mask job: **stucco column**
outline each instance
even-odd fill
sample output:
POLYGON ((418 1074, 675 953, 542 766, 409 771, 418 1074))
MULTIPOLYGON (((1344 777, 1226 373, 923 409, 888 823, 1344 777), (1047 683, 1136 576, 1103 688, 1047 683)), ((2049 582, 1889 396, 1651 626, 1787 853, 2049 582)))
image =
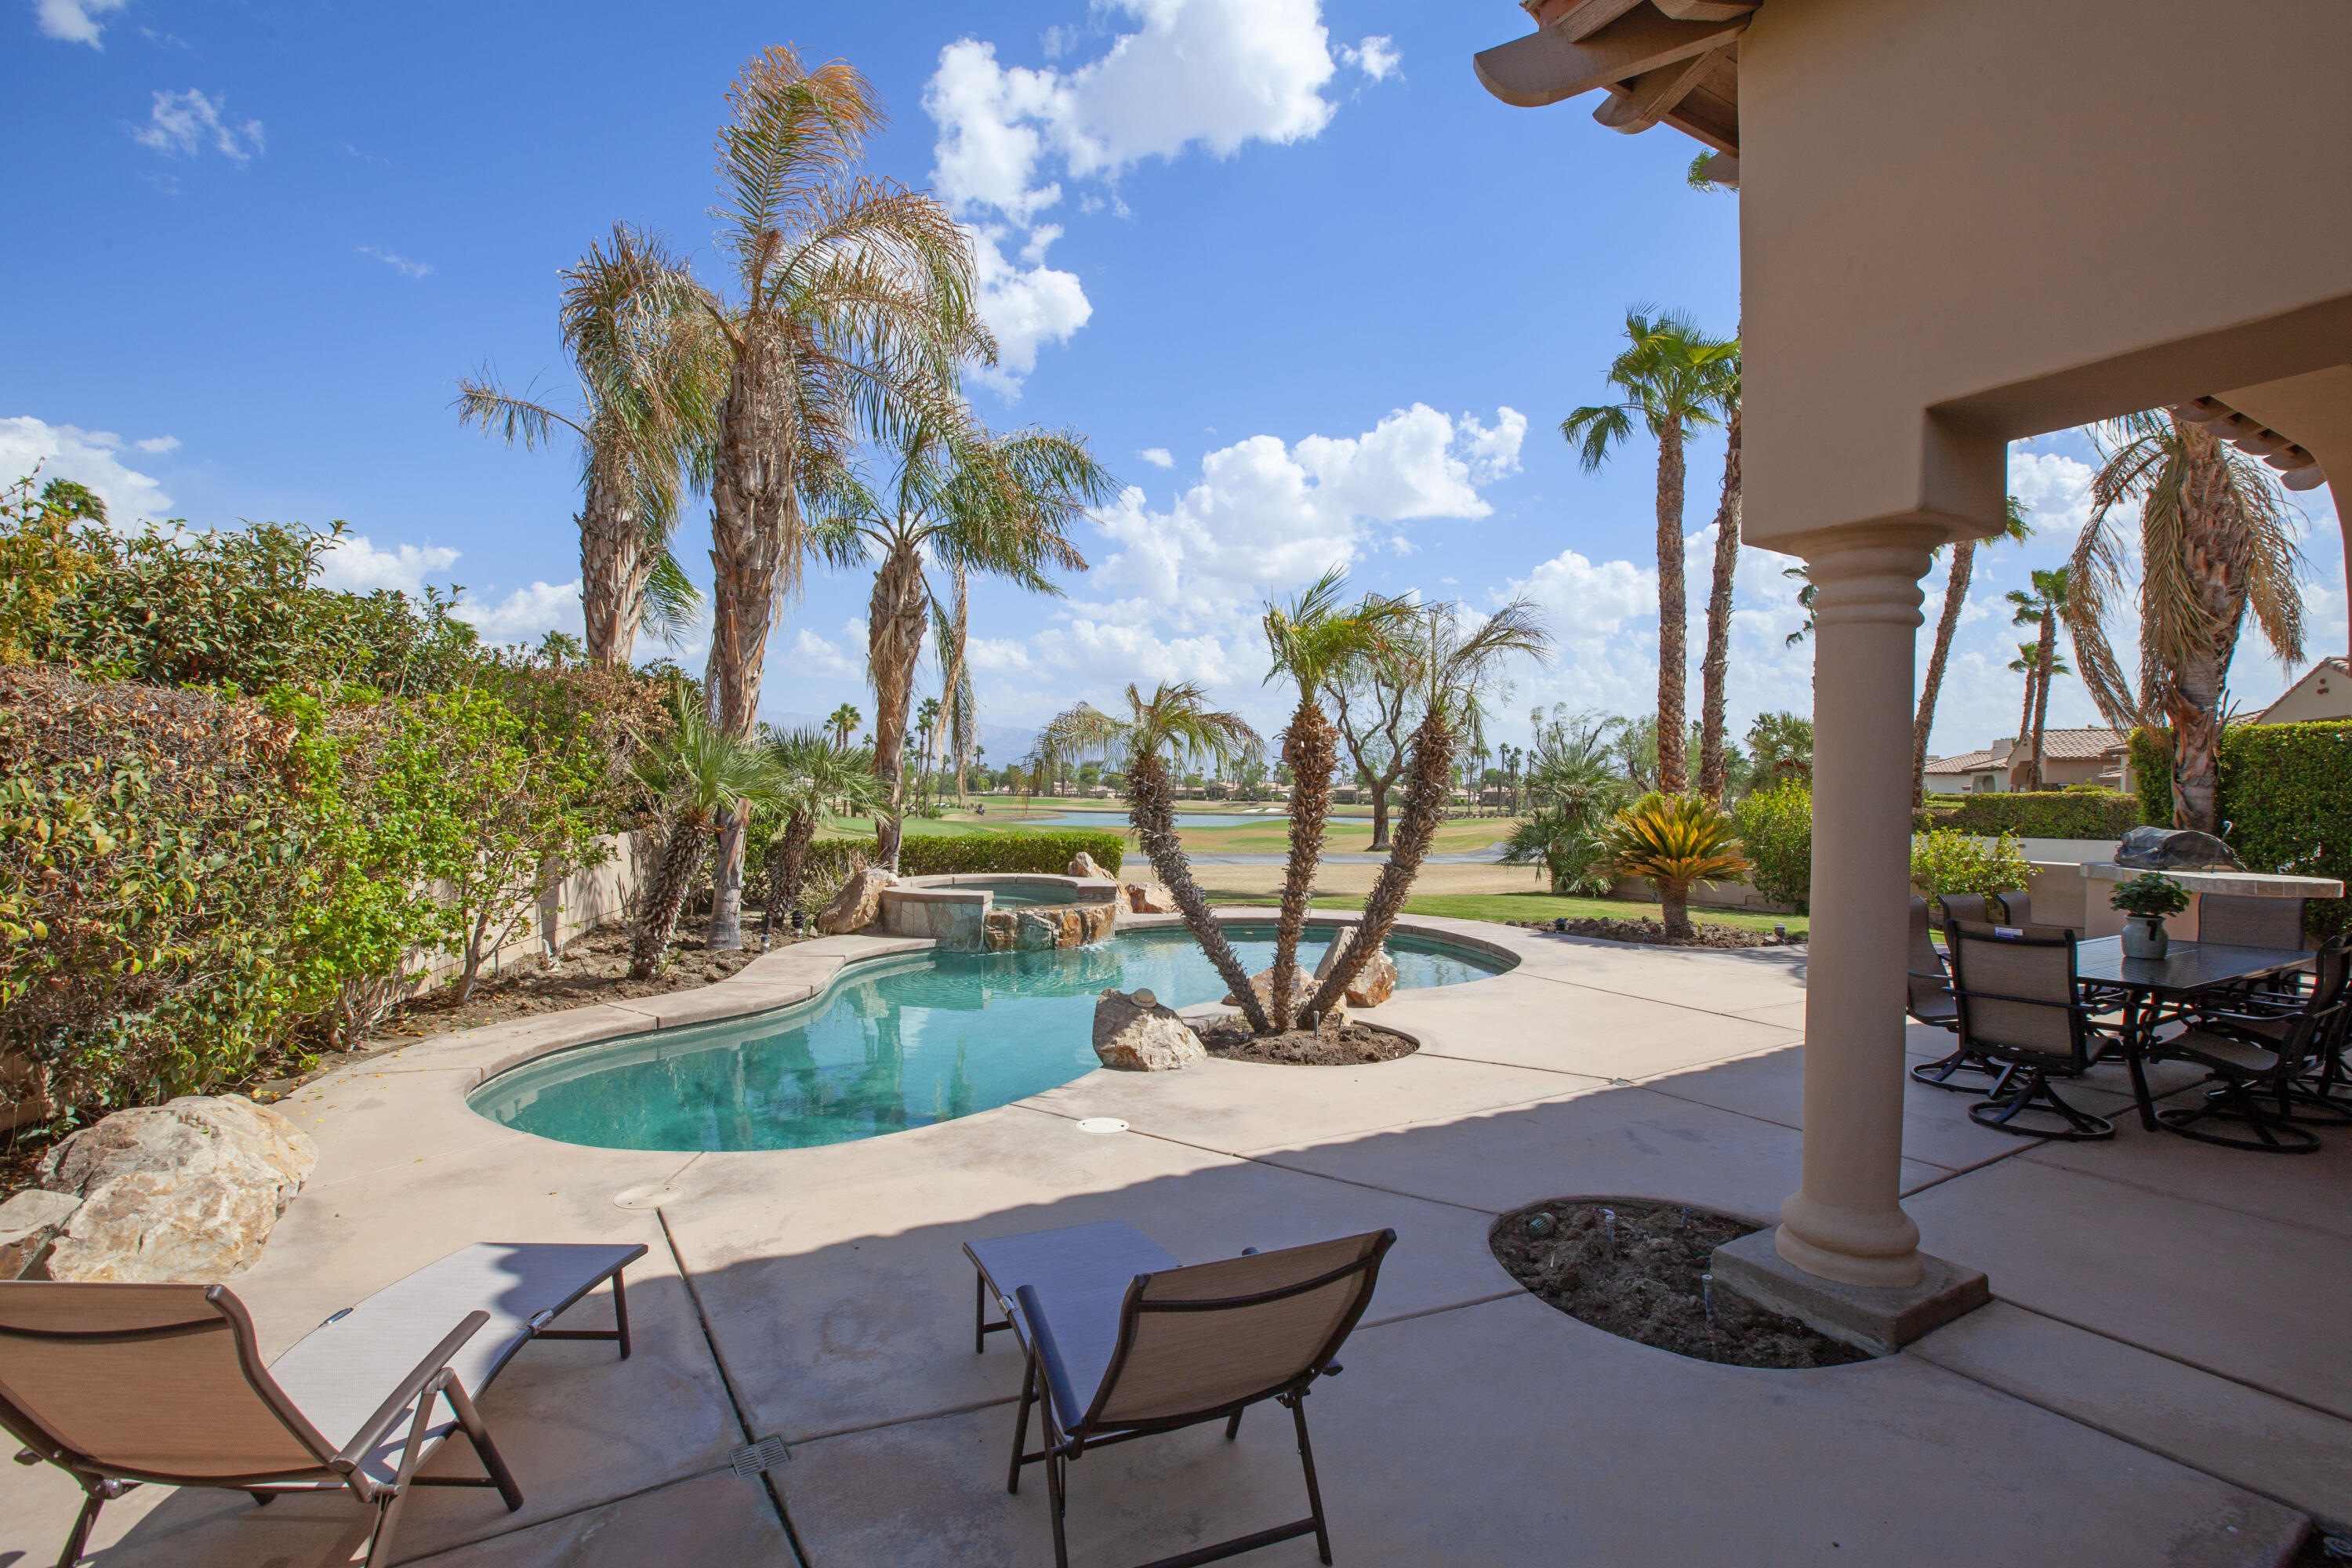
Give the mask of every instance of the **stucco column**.
POLYGON ((1915 641, 1922 619, 1920 585, 1941 531, 1930 526, 1898 522, 1838 531, 1804 549, 1814 595, 1816 656, 1812 869, 1808 967, 1801 1189, 1784 1202, 1776 1244, 1780 1258, 1815 1276, 1850 1285, 1904 1288, 1922 1280, 1917 1228, 1898 1203, 1901 1158, 1915 641))

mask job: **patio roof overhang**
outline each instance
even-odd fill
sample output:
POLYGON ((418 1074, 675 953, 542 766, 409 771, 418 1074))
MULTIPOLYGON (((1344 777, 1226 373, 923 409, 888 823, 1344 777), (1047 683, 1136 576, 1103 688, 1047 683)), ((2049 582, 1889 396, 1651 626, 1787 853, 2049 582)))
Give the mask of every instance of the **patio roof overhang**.
POLYGON ((1593 112, 1596 121, 1624 133, 1638 133, 1664 122, 1736 159, 1738 151, 1738 40, 1761 0, 1528 0, 1525 7, 1538 24, 1538 31, 1475 56, 1479 80, 1496 99, 1519 108, 1543 107, 1600 89, 1609 96, 1593 112))

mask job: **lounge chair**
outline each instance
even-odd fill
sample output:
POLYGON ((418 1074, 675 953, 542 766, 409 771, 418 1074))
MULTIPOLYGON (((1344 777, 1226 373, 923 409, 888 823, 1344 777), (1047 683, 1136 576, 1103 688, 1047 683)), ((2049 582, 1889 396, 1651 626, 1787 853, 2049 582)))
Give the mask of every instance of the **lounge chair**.
POLYGON ((510 1512, 524 1500, 472 1403, 515 1353, 533 1338, 612 1340, 630 1354, 622 1269, 646 1254, 644 1245, 483 1244, 464 1248, 334 1314, 266 1368, 248 1311, 226 1285, 29 1281, 0 1282, 0 1424, 26 1446, 19 1463, 56 1463, 83 1486, 87 1499, 66 1543, 58 1568, 77 1562, 103 1505, 142 1483, 245 1489, 264 1506, 280 1492, 344 1489, 378 1512, 366 1563, 383 1568, 402 1508, 415 1486, 496 1486, 510 1512), (609 1330, 553 1330, 552 1320, 609 1278, 617 1326, 609 1330), (445 1439, 462 1431, 488 1474, 479 1478, 421 1477, 416 1471, 445 1439), (434 1418, 445 1402, 452 1419, 434 1418))
POLYGON ((1248 1405, 1274 1398, 1291 1410, 1309 1505, 1308 1517, 1155 1561, 1145 1568, 1188 1568, 1311 1533, 1325 1564, 1333 1562, 1303 1405, 1315 1379, 1342 1371, 1332 1359, 1370 1304, 1382 1258, 1396 1238, 1392 1229, 1182 1268, 1133 1227, 1111 1222, 967 1245, 983 1284, 1007 1301, 1007 1324, 1028 1351, 1007 1486, 1016 1494, 1024 1465, 1045 1464, 1057 1568, 1067 1568, 1066 1468, 1088 1449, 1223 1419, 1232 1440, 1248 1405), (1033 1406, 1044 1428, 1041 1450, 1024 1452, 1033 1406), (1133 1265, 1165 1258, 1165 1265, 1139 1271, 1133 1265))

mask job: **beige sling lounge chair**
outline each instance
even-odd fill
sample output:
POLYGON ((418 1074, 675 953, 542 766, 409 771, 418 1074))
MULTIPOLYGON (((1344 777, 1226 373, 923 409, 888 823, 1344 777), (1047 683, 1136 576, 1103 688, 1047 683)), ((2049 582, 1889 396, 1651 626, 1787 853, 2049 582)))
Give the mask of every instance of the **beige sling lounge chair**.
POLYGON ((0 1424, 26 1445, 20 1463, 57 1463, 82 1485, 87 1497, 58 1563, 68 1568, 79 1559, 102 1506, 142 1483, 245 1489, 264 1505, 280 1492, 343 1489, 378 1511, 366 1563, 383 1568, 401 1510, 414 1486, 495 1486, 511 1512, 524 1500, 472 1403, 513 1354, 533 1338, 614 1339, 625 1359, 630 1350, 622 1270, 646 1252, 643 1245, 484 1244, 463 1248, 333 1316, 266 1367, 252 1321, 226 1285, 23 1281, 0 1283, 0 1424), (614 1330, 552 1330, 552 1320, 609 1278, 617 1321, 614 1330), (483 1478, 420 1477, 417 1469, 446 1439, 462 1431, 487 1473, 483 1478))
POLYGON ((1160 1249, 1129 1227, 1115 1225, 1034 1234, 968 1247, 987 1281, 1013 1288, 1013 1328, 1029 1351, 1007 1488, 1017 1493, 1021 1467, 1043 1461, 1046 1468, 1056 1564, 1067 1568, 1066 1468, 1088 1449, 1223 1418, 1228 1440, 1235 1436, 1246 1406, 1273 1398, 1291 1410, 1310 1510, 1303 1519, 1155 1561, 1145 1568, 1191 1568, 1311 1532, 1325 1563, 1333 1562, 1303 1405, 1314 1380, 1342 1370, 1332 1359, 1367 1308, 1395 1232, 1388 1230, 1203 1264, 1126 1274, 1124 1283, 1090 1262, 1120 1252, 1114 1228, 1154 1254, 1160 1249), (1041 1417, 1045 1447, 1037 1453, 1024 1452, 1032 1406, 1041 1417), (1055 1239, 1066 1238, 1073 1256, 1056 1259, 1055 1239), (1029 1253, 1016 1273, 1012 1254, 1029 1253))

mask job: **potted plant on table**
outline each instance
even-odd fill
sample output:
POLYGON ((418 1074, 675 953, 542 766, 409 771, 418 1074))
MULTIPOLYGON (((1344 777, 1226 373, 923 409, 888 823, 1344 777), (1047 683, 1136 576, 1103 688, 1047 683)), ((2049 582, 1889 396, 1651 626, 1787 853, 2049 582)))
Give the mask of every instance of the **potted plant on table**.
POLYGON ((2126 914, 2121 939, 2122 952, 2126 958, 2158 959, 2165 957, 2169 941, 2164 921, 2189 909, 2190 898, 2181 883, 2159 873, 2147 872, 2118 885, 2111 898, 2112 906, 2126 914))

